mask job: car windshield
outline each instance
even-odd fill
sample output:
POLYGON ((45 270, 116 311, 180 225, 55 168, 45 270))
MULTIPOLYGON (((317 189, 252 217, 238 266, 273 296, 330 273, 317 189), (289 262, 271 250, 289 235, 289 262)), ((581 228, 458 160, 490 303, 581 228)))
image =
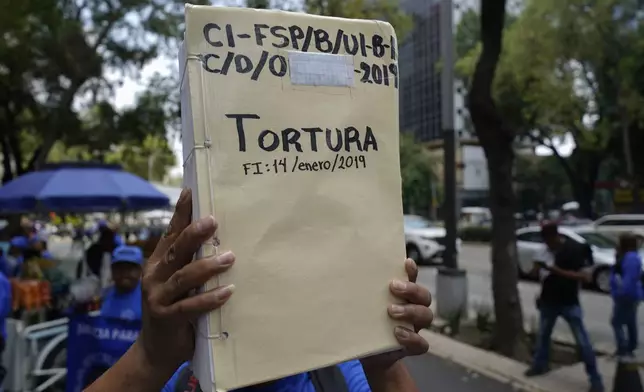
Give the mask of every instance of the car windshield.
POLYGON ((405 227, 414 229, 427 228, 435 227, 435 225, 430 221, 422 217, 416 216, 405 216, 404 219, 404 225, 405 227))
POLYGON ((602 249, 615 249, 617 245, 617 241, 607 236, 598 233, 590 232, 584 233, 577 233, 585 239, 588 244, 595 246, 602 249))

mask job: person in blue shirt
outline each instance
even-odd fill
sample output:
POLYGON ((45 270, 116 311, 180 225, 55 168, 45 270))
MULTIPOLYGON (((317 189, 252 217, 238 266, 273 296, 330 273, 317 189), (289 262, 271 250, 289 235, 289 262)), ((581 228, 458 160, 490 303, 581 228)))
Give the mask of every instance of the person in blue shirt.
POLYGON ((9 281, 3 272, 0 271, 0 385, 2 385, 3 377, 5 371, 2 362, 2 355, 5 347, 7 335, 6 334, 6 319, 11 315, 12 307, 11 286, 9 281))
POLYGON ((29 240, 23 236, 17 236, 10 239, 10 246, 6 256, 2 258, 0 267, 7 278, 11 278, 20 276, 25 257, 24 254, 29 248, 29 240))
MULTIPOLYGON (((243 388, 231 392, 316 392, 315 386, 310 373, 304 373, 260 385, 243 388)), ((349 392, 371 392, 370 386, 360 361, 358 360, 353 360, 338 365, 337 367, 345 385, 349 392)), ((187 361, 177 370, 163 388, 161 392, 183 392, 187 391, 196 392, 202 392, 197 380, 194 376, 189 368, 189 364, 187 361)))
MULTIPOLYGON (((160 240, 145 264, 142 284, 143 298, 142 329, 135 343, 108 371, 96 380, 85 392, 161 392, 169 379, 185 377, 186 372, 175 372, 194 355, 195 344, 194 323, 199 317, 223 306, 233 295, 235 285, 222 286, 205 292, 193 293, 206 282, 231 268, 235 261, 234 253, 227 252, 215 257, 191 261, 202 244, 213 237, 217 229, 217 223, 211 215, 192 223, 192 192, 187 189, 182 192, 167 232, 160 240)), ((400 304, 389 306, 387 310, 391 318, 410 327, 395 326, 392 331, 402 350, 376 355, 330 368, 342 374, 343 387, 324 389, 336 392, 347 390, 351 392, 419 392, 401 359, 407 356, 422 355, 428 351, 429 343, 417 332, 430 326, 433 316, 430 309, 431 297, 428 289, 416 283, 418 268, 412 260, 406 260, 404 265, 408 276, 408 281, 390 281, 389 290, 400 304), (364 378, 358 376, 362 372, 364 378)), ((319 385, 321 370, 249 388, 243 391, 264 392, 311 392, 311 376, 319 385)), ((186 384, 188 391, 199 391, 198 383, 191 375, 186 384)))
POLYGON ((107 289, 102 302, 101 311, 101 316, 131 320, 140 320, 142 312, 141 307, 141 283, 143 256, 141 249, 135 246, 122 246, 115 249, 112 254, 111 268, 114 285, 107 289))
POLYGON ((638 346, 638 325, 637 310, 643 295, 642 280, 642 260, 638 253, 640 245, 638 238, 632 234, 628 233, 620 236, 616 257, 616 262, 612 269, 611 278, 611 294, 614 304, 611 322, 615 336, 618 356, 633 356, 638 346))

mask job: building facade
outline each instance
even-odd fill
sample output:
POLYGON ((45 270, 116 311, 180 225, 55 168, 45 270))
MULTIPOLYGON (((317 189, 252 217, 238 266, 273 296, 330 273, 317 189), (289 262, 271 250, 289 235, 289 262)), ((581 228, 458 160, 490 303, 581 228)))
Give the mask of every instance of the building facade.
POLYGON ((442 138, 441 123, 441 76, 439 71, 440 51, 440 1, 434 0, 401 0, 401 8, 413 17, 414 27, 400 43, 400 125, 401 131, 413 133, 419 142, 428 142, 442 138))
MULTIPOLYGON (((440 36, 441 0, 401 0, 400 4, 402 9, 413 17, 414 23, 413 30, 401 40, 399 65, 400 69, 400 132, 408 132, 413 134, 418 142, 427 144, 435 156, 442 158, 441 84, 440 61, 441 57, 440 36)), ((484 154, 473 135, 465 106, 465 89, 457 79, 454 86, 454 127, 460 142, 457 153, 457 178, 461 205, 485 205, 489 186, 488 174, 484 154)), ((453 13, 454 27, 459 24, 461 12, 475 6, 475 2, 471 0, 455 0, 453 13)), ((438 175, 442 179, 443 165, 437 165, 438 175)))

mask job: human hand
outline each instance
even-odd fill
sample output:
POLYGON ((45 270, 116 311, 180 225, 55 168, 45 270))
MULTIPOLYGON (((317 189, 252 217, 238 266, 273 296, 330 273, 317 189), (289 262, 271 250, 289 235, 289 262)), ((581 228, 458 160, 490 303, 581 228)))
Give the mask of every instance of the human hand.
POLYGON ((215 235, 217 224, 213 217, 209 216, 192 223, 192 195, 190 190, 184 190, 180 197, 166 235, 161 239, 144 267, 142 282, 143 301, 142 328, 138 342, 147 360, 153 368, 173 371, 184 362, 193 358, 195 339, 193 323, 201 315, 221 307, 230 297, 234 289, 233 285, 216 288, 190 297, 190 293, 204 284, 213 277, 229 269, 236 259, 230 251, 218 256, 192 261, 194 255, 203 243, 215 235))
POLYGON ((403 327, 396 327, 394 333, 398 341, 403 348, 397 351, 376 355, 366 358, 361 361, 366 372, 373 371, 384 372, 401 359, 407 356, 413 356, 425 354, 428 350, 429 344, 418 332, 423 329, 430 327, 433 319, 433 314, 430 308, 431 302, 431 295, 428 289, 417 284, 418 268, 414 261, 410 259, 405 259, 405 267, 408 277, 408 282, 395 280, 390 283, 390 290, 394 296, 404 301, 404 305, 396 304, 390 305, 388 309, 389 316, 395 320, 413 325, 413 330, 403 327))

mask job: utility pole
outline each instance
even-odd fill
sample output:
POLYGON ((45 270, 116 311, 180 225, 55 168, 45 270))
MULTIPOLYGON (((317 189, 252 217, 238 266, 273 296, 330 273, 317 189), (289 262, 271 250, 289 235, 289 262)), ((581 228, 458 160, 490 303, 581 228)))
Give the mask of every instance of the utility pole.
POLYGON ((443 140, 444 156, 444 200, 443 211, 446 233, 443 257, 444 266, 438 270, 436 281, 437 316, 450 322, 452 332, 457 333, 460 325, 461 318, 468 316, 468 286, 466 272, 458 269, 457 229, 458 217, 458 199, 456 175, 456 153, 458 140, 454 126, 454 65, 453 0, 441 0, 440 17, 440 36, 442 67, 441 90, 443 140))
POLYGON ((443 131, 444 165, 444 219, 446 231, 446 241, 443 259, 445 268, 457 269, 458 265, 456 244, 457 234, 458 211, 456 175, 456 161, 457 139, 454 127, 454 45, 453 22, 453 0, 442 0, 440 11, 440 41, 442 70, 441 81, 441 120, 443 131))

